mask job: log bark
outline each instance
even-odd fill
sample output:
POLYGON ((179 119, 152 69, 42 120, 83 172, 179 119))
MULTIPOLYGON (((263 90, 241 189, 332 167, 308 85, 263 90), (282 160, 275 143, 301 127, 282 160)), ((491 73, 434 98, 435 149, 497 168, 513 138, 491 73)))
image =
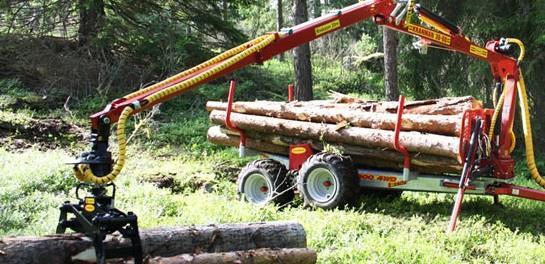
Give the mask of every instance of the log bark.
MULTIPOLYGON (((268 223, 228 224, 185 227, 176 227, 145 230, 140 232, 143 248, 144 256, 160 256, 167 257, 189 253, 241 251, 262 248, 306 248, 306 234, 301 224, 290 222, 270 222, 268 223)), ((75 260, 84 261, 94 261, 94 249, 91 241, 80 234, 66 234, 41 237, 9 237, 0 239, 0 263, 8 264, 23 263, 71 263, 75 260)), ((106 242, 106 248, 114 248, 127 246, 130 242, 123 238, 114 236, 106 242)))
MULTIPOLYGON (((230 135, 226 133, 218 126, 214 126, 208 129, 207 136, 207 140, 213 144, 222 145, 226 146, 239 147, 240 142, 240 138, 237 132, 232 131, 230 132, 237 135, 230 135)), ((256 150, 275 154, 279 154, 286 155, 289 151, 289 145, 283 145, 275 144, 271 141, 266 139, 261 139, 258 137, 251 138, 247 138, 246 143, 246 147, 256 150)))
MULTIPOLYGON (((325 144, 317 140, 311 140, 292 137, 265 134, 253 132, 246 133, 247 139, 247 146, 255 150, 273 154, 289 155, 289 145, 294 144, 310 144, 313 149, 320 151, 325 150, 327 146, 338 150, 345 155, 350 155, 356 163, 374 168, 402 169, 403 157, 400 153, 391 150, 367 148, 359 146, 343 144, 325 144)), ((458 161, 453 159, 421 154, 413 154, 411 161, 412 169, 424 173, 436 174, 451 173, 459 173, 462 168, 458 161)), ((208 131, 208 140, 212 143, 220 145, 238 147, 239 143, 239 137, 237 132, 226 129, 219 126, 213 126, 208 131)))
MULTIPOLYGON (((450 97, 406 102, 404 113, 440 115, 454 115, 463 114, 465 110, 482 109, 482 102, 470 96, 466 96, 464 97, 450 97)), ((344 106, 365 111, 397 113, 398 102, 394 101, 388 102, 371 102, 367 100, 353 97, 337 93, 333 93, 333 100, 336 105, 344 106)))
MULTIPOLYGON (((253 131, 264 133, 306 138, 316 140, 321 140, 333 143, 341 143, 353 145, 357 145, 374 148, 392 148, 394 135, 393 131, 354 127, 340 127, 337 125, 297 121, 275 118, 233 113, 230 120, 238 127, 244 130, 253 131)), ((417 132, 402 132, 400 136, 400 143, 406 147, 410 152, 428 154, 452 158, 457 158, 458 152, 459 139, 455 137, 451 137, 417 132)), ((211 112, 210 119, 212 123, 222 125, 226 116, 225 112, 216 110, 211 112)))
POLYGON ((208 253, 192 255, 193 254, 187 254, 166 258, 156 258, 152 259, 147 263, 152 264, 232 264, 250 263, 253 264, 271 264, 275 263, 282 264, 311 264, 316 263, 317 257, 316 252, 310 249, 302 248, 294 248, 292 249, 260 249, 254 250, 219 253, 208 253))
MULTIPOLYGON (((331 108, 326 111, 322 108, 318 107, 301 107, 290 103, 263 101, 255 102, 238 102, 234 103, 232 108, 233 112, 255 115, 294 120, 336 124, 346 122, 353 126, 386 130, 394 130, 397 122, 397 115, 389 113, 377 113, 357 111, 352 111, 341 108, 331 108)), ((459 135, 460 131, 460 126, 462 117, 458 115, 430 115, 404 114, 402 125, 404 131, 416 131, 447 135, 459 135)), ((227 107, 227 103, 213 102, 208 102, 206 108, 216 110, 225 110, 227 107)))

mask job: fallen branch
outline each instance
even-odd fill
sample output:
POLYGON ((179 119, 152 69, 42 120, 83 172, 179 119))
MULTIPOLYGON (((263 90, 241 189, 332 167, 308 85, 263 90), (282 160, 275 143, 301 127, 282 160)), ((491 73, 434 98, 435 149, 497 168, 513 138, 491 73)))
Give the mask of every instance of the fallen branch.
POLYGON ((130 136, 128 137, 127 141, 127 145, 137 133, 140 129, 140 128, 149 123, 153 120, 154 116, 160 112, 159 110, 160 104, 153 106, 152 110, 147 113, 144 118, 139 119, 138 116, 140 115, 136 115, 134 116, 136 123, 135 121, 134 129, 130 136))

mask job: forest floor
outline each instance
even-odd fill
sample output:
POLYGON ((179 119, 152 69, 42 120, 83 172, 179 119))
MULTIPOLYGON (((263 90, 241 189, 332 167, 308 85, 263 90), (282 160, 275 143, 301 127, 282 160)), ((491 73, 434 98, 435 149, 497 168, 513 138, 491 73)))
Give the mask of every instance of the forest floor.
MULTIPOLYGON (((307 232, 308 246, 318 252, 320 263, 545 263, 545 203, 512 198, 502 198, 503 207, 494 206, 490 197, 468 196, 463 206, 462 220, 457 232, 451 235, 445 234, 454 195, 426 193, 404 193, 401 198, 387 199, 364 195, 356 206, 343 210, 314 210, 303 208, 299 200, 285 209, 271 205, 259 208, 237 200, 235 181, 238 171, 249 159, 238 159, 236 150, 212 145, 206 142, 207 116, 202 107, 191 107, 181 111, 174 104, 165 106, 167 110, 158 114, 137 132, 128 149, 129 155, 126 168, 116 182, 118 189, 116 206, 123 210, 136 212, 141 228, 161 226, 258 221, 291 220, 301 222, 307 232)), ((87 148, 87 128, 85 115, 70 115, 62 109, 49 110, 13 107, 0 107, 0 231, 0 236, 15 235, 42 235, 54 233, 58 217, 58 207, 65 200, 74 200, 75 180, 70 166, 65 163, 87 148)), ((525 164, 521 163, 517 165, 518 182, 527 186, 536 187, 526 176, 525 164)))

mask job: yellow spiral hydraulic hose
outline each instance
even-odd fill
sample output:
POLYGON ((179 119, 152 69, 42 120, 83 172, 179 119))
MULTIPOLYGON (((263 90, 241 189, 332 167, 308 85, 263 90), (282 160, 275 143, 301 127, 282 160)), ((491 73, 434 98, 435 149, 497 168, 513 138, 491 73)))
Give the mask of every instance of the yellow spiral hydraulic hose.
MULTIPOLYGON (((149 104, 175 93, 185 90, 235 64, 249 56, 259 51, 271 43, 276 39, 276 35, 270 34, 255 39, 219 55, 208 61, 159 83, 133 93, 125 97, 127 99, 143 94, 158 87, 212 65, 221 62, 222 63, 195 76, 151 95, 145 98, 149 104)), ((99 177, 94 174, 88 164, 81 164, 75 167, 75 175, 81 181, 99 184, 104 184, 113 181, 120 173, 125 163, 126 155, 126 142, 125 127, 128 117, 130 117, 134 110, 132 106, 126 106, 122 112, 117 123, 117 128, 118 158, 113 167, 112 172, 105 176, 99 177)))
MULTIPOLYGON (((495 129, 495 128, 500 111, 501 112, 505 98, 506 90, 504 90, 501 95, 498 101, 493 115, 491 120, 491 124, 488 137, 491 141, 494 135, 495 129)), ((509 132, 512 140, 512 144, 510 147, 509 153, 511 154, 514 150, 516 145, 516 137, 513 131, 513 124, 509 132)))
POLYGON ((506 39, 507 43, 513 43, 519 46, 520 50, 520 52, 519 56, 517 60, 519 63, 523 61, 525 57, 526 51, 524 43, 521 40, 513 38, 508 38, 506 39))
POLYGON ((99 184, 104 184, 113 181, 119 174, 123 167, 125 163, 126 157, 126 141, 125 126, 127 120, 131 115, 134 110, 132 107, 125 107, 120 116, 117 125, 117 130, 118 154, 118 158, 112 170, 108 175, 100 177, 95 176, 88 164, 80 164, 74 168, 76 178, 83 182, 87 182, 99 184))
POLYGON ((269 35, 265 35, 252 40, 245 43, 220 54, 213 58, 194 67, 175 75, 155 84, 140 90, 134 92, 128 95, 124 96, 125 99, 130 99, 140 95, 148 92, 159 87, 167 84, 180 78, 182 78, 214 64, 225 60, 243 51, 249 47, 247 46, 252 46, 264 40, 269 35))
POLYGON ((495 129, 495 128, 499 114, 500 113, 504 102, 505 96, 505 89, 504 89, 496 105, 494 113, 492 117, 491 124, 489 132, 489 138, 491 141, 494 135, 495 129))
MULTIPOLYGON (((543 188, 545 188, 545 179, 540 174, 537 168, 535 160, 531 122, 526 89, 524 78, 521 69, 520 72, 520 76, 517 85, 519 100, 519 104, 521 111, 521 115, 523 128, 527 165, 531 175, 535 182, 543 188)), ((489 132, 490 138, 493 136, 495 124, 504 100, 505 93, 502 93, 494 114, 492 121, 491 128, 489 132)), ((518 58, 519 63, 525 58, 525 46, 521 40, 510 38, 506 42, 517 44, 520 49, 520 54, 518 58)))
MULTIPOLYGON (((489 133, 489 137, 491 140, 493 136, 496 123, 498 117, 504 102, 505 96, 505 90, 504 90, 496 106, 495 111, 493 115, 491 126, 489 133)), ((518 45, 520 49, 520 53, 518 59, 517 58, 518 63, 519 63, 524 60, 525 55, 526 51, 524 43, 521 40, 513 38, 508 38, 505 40, 509 43, 513 43, 518 45)), ((522 72, 521 75, 522 77, 522 72)))
POLYGON ((160 99, 168 96, 175 93, 182 91, 211 76, 220 72, 233 65, 254 53, 262 49, 271 43, 276 39, 275 35, 266 35, 260 42, 256 44, 234 56, 226 60, 222 63, 192 78, 184 81, 169 87, 145 98, 150 104, 160 99))
POLYGON ((523 124, 523 128, 524 138, 526 149, 526 155, 527 165, 531 175, 535 182, 543 188, 545 188, 545 179, 542 177, 537 169, 535 160, 534 151, 531 123, 527 97, 525 82, 521 72, 520 79, 518 83, 519 103, 520 101, 521 115, 523 124))

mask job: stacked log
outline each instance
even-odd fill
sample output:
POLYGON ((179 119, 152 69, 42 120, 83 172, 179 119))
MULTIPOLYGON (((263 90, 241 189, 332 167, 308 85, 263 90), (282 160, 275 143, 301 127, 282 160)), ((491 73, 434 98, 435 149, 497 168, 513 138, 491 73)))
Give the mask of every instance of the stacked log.
MULTIPOLYGON (((314 149, 318 151, 323 151, 328 149, 335 149, 340 150, 343 154, 350 155, 354 161, 360 164, 377 168, 392 169, 402 169, 403 160, 403 156, 393 150, 386 149, 368 148, 356 145, 342 144, 330 144, 317 140, 266 134, 253 132, 246 133, 246 147, 271 154, 289 155, 289 145, 294 144, 309 144, 314 149)), ((456 160, 437 156, 422 154, 412 154, 411 163, 414 169, 424 173, 436 173, 440 171, 446 173, 457 173, 461 171, 461 166, 456 160)), ((239 147, 240 138, 238 133, 221 126, 213 126, 208 131, 208 140, 215 144, 235 147, 239 147)))
MULTIPOLYGON (((315 150, 324 150, 326 146, 340 149, 343 153, 351 156, 357 163, 382 168, 401 168, 403 156, 393 149, 394 131, 397 120, 397 102, 376 102, 335 94, 335 100, 326 100, 290 103, 265 101, 245 102, 235 102, 232 107, 231 121, 247 135, 247 147, 264 152, 287 155, 290 144, 310 144, 315 150)), ((430 173, 458 173, 461 169, 458 159, 460 127, 463 113, 467 110, 482 108, 482 103, 471 97, 458 97, 409 102, 405 104, 400 141, 412 154, 412 166, 421 172, 430 173)), ((239 134, 224 127, 227 107, 226 103, 212 101, 207 103, 211 122, 219 126, 210 128, 208 138, 211 143, 229 146, 239 146, 239 134)))

